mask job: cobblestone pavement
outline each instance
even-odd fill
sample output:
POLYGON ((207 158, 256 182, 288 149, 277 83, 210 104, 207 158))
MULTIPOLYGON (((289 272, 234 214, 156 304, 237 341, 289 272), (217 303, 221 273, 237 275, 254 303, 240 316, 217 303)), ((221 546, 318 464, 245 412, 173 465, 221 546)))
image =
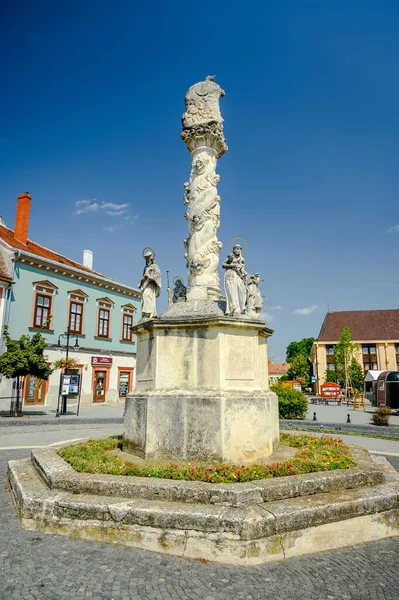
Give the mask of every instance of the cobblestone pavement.
MULTIPOLYGON (((62 599, 125 600, 142 599, 155 600, 202 599, 206 600, 254 599, 293 600, 399 600, 399 539, 391 539, 253 568, 243 568, 179 559, 127 548, 64 538, 22 530, 14 510, 6 479, 7 460, 28 457, 27 450, 0 451, 0 600, 62 599)), ((387 457, 399 470, 399 459, 387 457)))

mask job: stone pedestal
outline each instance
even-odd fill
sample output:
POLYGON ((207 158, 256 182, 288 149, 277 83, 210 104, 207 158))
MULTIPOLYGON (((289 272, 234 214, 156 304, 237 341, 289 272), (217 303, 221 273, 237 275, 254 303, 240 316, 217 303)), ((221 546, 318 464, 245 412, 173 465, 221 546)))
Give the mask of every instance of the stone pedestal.
POLYGON ((186 318, 180 307, 180 316, 174 316, 173 308, 160 317, 140 323, 133 329, 138 338, 138 354, 135 392, 126 398, 124 435, 125 449, 147 459, 167 459, 184 460, 193 458, 242 463, 258 462, 270 455, 278 444, 279 430, 277 396, 268 389, 267 356, 267 338, 271 333, 262 321, 245 318, 241 319, 225 317, 216 302, 208 302, 213 314, 194 314, 192 305, 186 318))

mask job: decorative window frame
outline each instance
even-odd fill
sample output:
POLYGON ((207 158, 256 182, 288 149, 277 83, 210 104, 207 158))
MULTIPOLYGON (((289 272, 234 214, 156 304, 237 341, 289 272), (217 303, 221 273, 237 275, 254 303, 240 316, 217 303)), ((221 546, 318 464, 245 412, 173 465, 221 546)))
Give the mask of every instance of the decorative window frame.
POLYGON ((133 367, 124 367, 118 366, 117 384, 118 398, 121 400, 125 400, 125 396, 121 396, 119 395, 120 385, 120 377, 121 373, 128 373, 129 375, 128 386, 128 394, 129 394, 133 391, 134 383, 134 374, 135 368, 133 367))
POLYGON ((82 304, 81 329, 80 333, 71 332, 75 335, 80 336, 84 336, 85 326, 85 319, 86 309, 85 305, 88 300, 88 295, 80 289, 72 290, 67 292, 68 296, 68 305, 66 327, 69 328, 70 324, 71 307, 72 303, 78 303, 82 304))
POLYGON ((134 324, 135 314, 137 309, 133 304, 129 303, 121 306, 121 319, 120 342, 122 343, 126 343, 130 344, 134 343, 133 335, 131 332, 131 339, 124 339, 124 314, 128 315, 132 317, 132 327, 134 324))
POLYGON ((48 280, 41 280, 39 281, 32 282, 33 288, 33 298, 30 323, 32 324, 29 330, 40 330, 42 329, 49 332, 52 332, 52 325, 54 302, 54 298, 58 291, 58 287, 48 280), (39 295, 44 296, 50 298, 50 307, 49 305, 50 320, 47 327, 40 327, 35 324, 36 309, 37 303, 37 298, 39 295))
POLYGON ((95 339, 112 341, 111 331, 112 325, 112 312, 114 308, 115 303, 108 297, 96 298, 97 307, 96 330, 96 334, 94 337, 95 339), (109 311, 108 332, 108 336, 99 335, 99 317, 101 309, 105 309, 109 311))

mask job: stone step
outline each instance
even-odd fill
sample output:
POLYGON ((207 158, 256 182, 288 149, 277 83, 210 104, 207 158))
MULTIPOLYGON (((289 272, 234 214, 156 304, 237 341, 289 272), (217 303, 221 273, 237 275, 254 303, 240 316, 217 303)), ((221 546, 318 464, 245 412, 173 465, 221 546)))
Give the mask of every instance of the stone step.
POLYGON ((399 478, 388 477, 383 483, 351 489, 240 507, 220 506, 210 504, 149 500, 110 495, 78 494, 48 487, 30 460, 9 462, 9 481, 24 527, 35 530, 115 543, 161 552, 238 564, 256 564, 278 559, 399 534, 399 478))

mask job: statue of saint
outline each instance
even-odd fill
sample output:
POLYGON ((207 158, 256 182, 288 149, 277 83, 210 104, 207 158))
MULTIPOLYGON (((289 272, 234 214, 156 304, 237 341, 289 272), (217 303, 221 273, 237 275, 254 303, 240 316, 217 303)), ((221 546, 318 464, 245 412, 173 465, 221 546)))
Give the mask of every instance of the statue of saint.
POLYGON ((173 290, 172 303, 182 302, 186 301, 187 289, 183 282, 180 278, 176 278, 175 281, 175 287, 173 290))
POLYGON ((146 264, 143 272, 143 276, 138 287, 142 292, 142 318, 151 318, 157 315, 156 308, 156 298, 160 295, 161 289, 161 272, 158 266, 155 262, 155 253, 152 251, 148 251, 143 254, 146 264))
POLYGON ((225 293, 227 302, 226 311, 226 315, 239 315, 245 313, 246 303, 246 287, 243 280, 247 274, 245 271, 245 261, 242 255, 242 248, 239 244, 233 245, 233 252, 228 255, 222 266, 226 271, 225 274, 225 293))
POLYGON ((255 275, 248 275, 246 280, 247 296, 247 311, 248 315, 252 317, 259 318, 264 304, 260 289, 259 290, 260 277, 258 273, 253 274, 255 275))

